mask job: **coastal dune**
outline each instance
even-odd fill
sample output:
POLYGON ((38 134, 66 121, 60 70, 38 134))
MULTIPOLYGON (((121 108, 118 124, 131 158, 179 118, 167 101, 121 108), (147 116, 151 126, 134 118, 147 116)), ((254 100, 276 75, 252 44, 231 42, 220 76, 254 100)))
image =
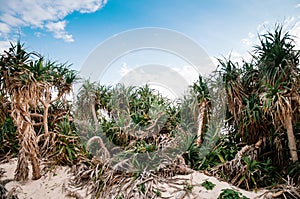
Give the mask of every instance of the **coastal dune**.
MULTIPOLYGON (((18 195, 19 199, 53 199, 76 198, 90 198, 90 196, 86 194, 86 189, 76 189, 68 187, 68 182, 71 178, 70 167, 56 167, 51 171, 44 174, 39 180, 29 180, 23 183, 19 182, 13 180, 15 167, 16 169, 17 159, 13 158, 8 162, 0 165, 0 169, 5 172, 0 180, 5 181, 8 179, 13 179, 5 185, 6 190, 13 192, 18 195)), ((264 198, 266 190, 250 191, 246 191, 233 186, 225 182, 220 181, 215 178, 194 170, 191 174, 185 175, 176 175, 164 183, 156 185, 162 190, 161 195, 162 198, 172 198, 176 199, 191 198, 212 199, 216 199, 224 189, 232 189, 240 193, 249 198, 264 198), (212 190, 207 190, 204 186, 200 185, 205 181, 209 181, 215 185, 212 190)), ((28 177, 31 179, 31 176, 28 177)))

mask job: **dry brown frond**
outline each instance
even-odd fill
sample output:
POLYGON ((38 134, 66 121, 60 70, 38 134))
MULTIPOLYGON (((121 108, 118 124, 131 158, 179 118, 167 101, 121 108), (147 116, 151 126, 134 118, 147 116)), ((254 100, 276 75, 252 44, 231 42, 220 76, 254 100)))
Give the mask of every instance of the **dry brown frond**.
POLYGON ((177 158, 175 161, 164 165, 162 163, 156 171, 147 171, 147 170, 132 172, 122 170, 114 169, 108 161, 104 162, 98 159, 89 160, 73 166, 72 170, 74 177, 69 181, 69 186, 76 188, 83 187, 87 188, 87 195, 92 194, 91 198, 99 198, 108 199, 121 197, 124 198, 156 198, 160 193, 164 191, 159 185, 165 183, 176 186, 176 181, 172 180, 174 175, 185 175, 194 172, 186 166, 181 158, 177 158))
POLYGON ((283 180, 287 183, 283 184, 279 184, 274 187, 269 191, 266 192, 260 196, 256 197, 258 198, 260 198, 264 195, 265 197, 263 198, 285 198, 296 199, 300 198, 300 186, 294 183, 292 179, 288 176, 286 180, 283 180))
MULTIPOLYGON (((220 179, 222 178, 222 174, 226 176, 226 181, 230 182, 234 185, 236 186, 240 186, 243 181, 240 181, 240 177, 246 173, 247 171, 247 166, 243 164, 242 158, 245 157, 249 157, 250 160, 257 160, 258 154, 258 149, 262 142, 258 141, 256 145, 247 145, 242 148, 236 155, 234 159, 230 161, 228 161, 220 165, 218 165, 209 170, 209 173, 214 176, 220 179)), ((246 185, 246 189, 248 189, 249 191, 249 186, 245 180, 246 185)))
POLYGON ((11 96, 11 107, 12 111, 11 115, 17 128, 19 144, 20 144, 20 148, 18 160, 18 164, 15 173, 15 179, 24 181, 28 179, 28 171, 29 173, 28 164, 30 160, 33 167, 33 179, 38 179, 41 177, 40 172, 38 156, 38 146, 36 140, 36 134, 34 130, 30 115, 30 104, 35 105, 34 97, 36 90, 35 84, 31 84, 32 88, 28 86, 21 87, 21 91, 17 89, 14 89, 11 96))
POLYGON ((25 154, 25 150, 22 146, 24 145, 21 145, 20 151, 19 151, 17 167, 15 173, 15 179, 19 181, 26 181, 28 178, 29 169, 28 166, 28 160, 25 154))
POLYGON ((103 142, 102 138, 98 136, 94 136, 88 140, 86 146, 87 150, 90 151, 91 151, 92 144, 96 144, 98 145, 97 150, 99 147, 99 150, 95 153, 97 153, 96 156, 97 157, 104 161, 105 161, 105 160, 110 158, 110 154, 108 150, 103 142))

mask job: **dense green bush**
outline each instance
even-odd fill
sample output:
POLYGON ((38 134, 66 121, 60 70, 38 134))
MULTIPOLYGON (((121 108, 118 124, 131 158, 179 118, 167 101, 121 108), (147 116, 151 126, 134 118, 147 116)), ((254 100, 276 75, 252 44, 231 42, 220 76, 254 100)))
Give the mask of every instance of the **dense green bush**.
POLYGON ((0 128, 0 158, 9 155, 15 156, 18 152, 19 148, 19 144, 18 142, 16 128, 13 123, 13 121, 10 117, 6 117, 1 127, 0 128))

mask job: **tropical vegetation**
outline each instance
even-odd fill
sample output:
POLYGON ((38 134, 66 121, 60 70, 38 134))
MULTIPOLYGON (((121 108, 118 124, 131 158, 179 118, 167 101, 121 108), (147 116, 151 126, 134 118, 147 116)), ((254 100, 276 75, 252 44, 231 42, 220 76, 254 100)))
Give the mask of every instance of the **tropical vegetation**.
MULTIPOLYGON (((18 163, 15 174, 15 180, 26 181, 29 175, 29 162, 32 166, 32 179, 41 178, 41 160, 46 161, 50 167, 57 165, 71 165, 74 176, 71 183, 75 186, 87 187, 93 198, 159 198, 163 191, 156 185, 167 181, 172 176, 189 173, 195 170, 200 170, 244 189, 251 190, 264 187, 272 190, 275 196, 287 198, 300 196, 299 152, 300 148, 300 74, 299 61, 300 51, 296 50, 293 38, 288 32, 284 32, 282 26, 276 26, 275 29, 259 36, 259 43, 252 52, 250 61, 236 62, 226 58, 219 59, 219 68, 208 78, 201 77, 191 85, 183 99, 172 101, 147 85, 136 87, 126 87, 121 84, 109 86, 87 80, 79 79, 76 71, 72 70, 68 64, 62 64, 47 60, 36 52, 28 52, 20 42, 14 44, 0 56, 0 161, 12 157, 18 157, 18 163), (70 102, 70 93, 75 84, 81 84, 77 94, 70 102)), ((224 190, 218 198, 246 198, 240 194, 232 190, 224 190)), ((211 182, 206 181, 201 184, 209 190, 215 186, 211 182)), ((186 184, 185 189, 188 195, 193 186, 186 184)))

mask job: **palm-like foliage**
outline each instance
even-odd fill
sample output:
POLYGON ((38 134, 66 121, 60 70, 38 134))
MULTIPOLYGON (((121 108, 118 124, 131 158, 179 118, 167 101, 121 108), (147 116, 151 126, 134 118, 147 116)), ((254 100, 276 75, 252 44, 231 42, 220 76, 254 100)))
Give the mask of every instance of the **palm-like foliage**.
MULTIPOLYGON (((253 55, 253 60, 249 63, 243 62, 242 67, 237 63, 225 60, 220 60, 220 64, 223 66, 222 71, 225 88, 227 94, 229 117, 229 122, 233 116, 234 124, 234 129, 242 140, 236 139, 236 143, 249 144, 255 144, 256 148, 260 148, 259 153, 253 161, 266 161, 268 158, 268 154, 271 154, 272 164, 286 169, 290 161, 284 161, 285 151, 289 151, 292 162, 298 162, 297 145, 296 138, 294 132, 295 126, 299 120, 299 93, 300 80, 299 65, 299 51, 294 50, 295 45, 291 36, 287 33, 283 33, 282 27, 277 26, 274 33, 270 32, 260 36, 260 45, 256 46, 253 55)), ((237 178, 235 180, 243 180, 237 178)), ((251 154, 246 155, 251 156, 251 154)))
MULTIPOLYGON (((33 178, 37 179, 41 177, 38 156, 38 148, 36 140, 36 134, 33 127, 29 111, 30 107, 36 107, 40 93, 38 84, 34 76, 30 70, 30 67, 36 63, 30 59, 33 54, 26 52, 19 42, 16 46, 12 46, 1 58, 0 63, 1 72, 3 88, 6 94, 10 96, 11 106, 12 111, 11 115, 17 128, 20 147, 18 162, 15 178, 18 180, 26 180, 28 177, 28 159, 31 161, 33 169, 33 178)), ((37 59, 41 59, 38 56, 37 59)))
MULTIPOLYGON (((41 155, 49 158, 56 164, 65 164, 72 165, 83 157, 90 157, 81 145, 77 132, 81 132, 82 140, 87 142, 87 148, 98 156, 92 160, 86 159, 86 165, 94 165, 94 171, 87 176, 94 177, 95 197, 101 195, 118 196, 133 195, 138 192, 140 196, 155 196, 149 190, 155 191, 146 177, 157 175, 174 175, 177 171, 172 169, 169 153, 183 152, 180 159, 182 165, 200 169, 208 169, 211 173, 222 177, 236 185, 249 189, 272 184, 277 178, 277 170, 282 175, 295 175, 295 179, 299 181, 298 163, 299 135, 295 132, 299 131, 300 103, 299 52, 295 50, 293 41, 289 33, 284 34, 281 27, 277 27, 274 32, 260 36, 260 45, 255 47, 251 63, 244 62, 240 65, 229 60, 219 60, 222 69, 213 74, 218 75, 217 81, 199 78, 190 88, 188 95, 179 103, 171 102, 148 86, 136 87, 126 87, 120 84, 110 87, 88 81, 84 82, 78 93, 75 106, 76 122, 81 122, 75 128, 71 114, 71 106, 67 101, 66 96, 71 90, 73 82, 77 79, 76 72, 70 69, 68 65, 44 60, 38 53, 27 53, 21 44, 14 45, 1 57, 0 64, 0 131, 0 143, 4 145, 0 149, 7 151, 7 147, 19 150, 19 159, 15 179, 24 181, 28 176, 28 160, 32 162, 34 179, 40 178, 39 163, 39 146, 41 146, 41 155), (225 96, 223 90, 219 92, 221 82, 224 83, 227 100, 227 123, 228 131, 221 140, 217 141, 221 128, 223 110, 222 105, 225 96), (10 128, 12 120, 17 128, 19 146, 9 138, 14 135, 14 128, 10 128), (132 169, 133 172, 120 173, 118 169, 132 169), (293 163, 289 165, 290 161, 284 161, 284 157, 289 154, 293 163), (121 185, 132 187, 130 190, 122 191, 121 185), (114 165, 107 164, 109 158, 114 165), (7 115, 11 114, 11 121, 7 115), (134 182, 141 179, 140 183, 134 182), (96 161, 97 165, 91 162, 96 161)), ((85 180, 88 172, 82 171, 85 180)))
POLYGON ((225 61, 220 60, 221 65, 223 66, 225 86, 227 92, 229 112, 234 116, 235 120, 239 125, 241 133, 246 132, 255 138, 252 143, 255 143, 258 139, 265 135, 254 135, 254 131, 260 128, 260 132, 265 132, 270 128, 270 124, 273 124, 275 130, 282 131, 283 126, 288 133, 289 143, 292 145, 291 154, 293 161, 297 161, 295 143, 292 124, 293 119, 292 115, 298 114, 299 98, 299 70, 298 66, 299 56, 299 52, 295 50, 292 38, 288 33, 283 34, 282 28, 277 27, 274 33, 270 33, 260 36, 261 44, 255 47, 254 55, 253 56, 254 60, 250 63, 245 63, 241 69, 236 63, 235 65, 230 61, 225 61), (242 71, 237 73, 234 71, 242 71))
POLYGON ((49 109, 54 103, 63 98, 72 88, 72 84, 76 79, 76 73, 65 64, 57 64, 54 62, 44 61, 43 57, 33 52, 28 53, 19 42, 15 45, 12 44, 10 49, 1 56, 0 66, 1 72, 1 97, 2 101, 8 101, 2 105, 10 104, 11 115, 17 128, 20 147, 18 165, 15 178, 18 180, 26 180, 28 176, 28 160, 31 161, 33 168, 33 178, 36 179, 40 178, 40 173, 38 155, 39 149, 35 130, 43 131, 38 140, 42 140, 44 144, 42 148, 44 152, 49 146, 50 135, 48 123, 49 113, 49 109))
POLYGON ((233 115, 234 121, 237 122, 239 121, 239 115, 241 111, 243 108, 243 101, 247 96, 247 95, 241 81, 240 75, 241 77, 241 71, 239 67, 234 63, 230 60, 226 61, 228 60, 222 61, 224 60, 219 59, 219 61, 222 67, 221 70, 223 77, 224 85, 226 89, 227 97, 228 108, 229 112, 233 115))
POLYGON ((48 123, 49 112, 49 108, 56 102, 63 99, 65 95, 69 93, 72 89, 72 85, 77 78, 75 71, 69 69, 69 66, 65 64, 58 64, 54 62, 48 61, 44 62, 40 59, 32 65, 32 71, 36 80, 38 81, 40 89, 40 94, 39 101, 43 107, 43 116, 42 114, 43 122, 44 134, 43 136, 44 140, 43 149, 46 149, 49 145, 50 135, 48 123), (56 95, 53 93, 57 93, 56 95))
POLYGON ((96 100, 97 84, 95 83, 90 82, 89 80, 85 80, 85 81, 82 85, 78 93, 77 98, 76 104, 77 106, 76 112, 77 116, 78 117, 83 120, 88 120, 92 119, 93 121, 94 127, 97 128, 98 124, 97 112, 96 105, 96 100))
POLYGON ((297 148, 293 128, 293 115, 299 114, 300 96, 299 90, 300 82, 300 71, 298 66, 300 53, 294 49, 295 46, 291 37, 288 33, 283 33, 281 27, 277 27, 274 33, 268 33, 262 36, 261 41, 261 45, 256 47, 256 53, 258 54, 256 58, 259 69, 261 71, 260 76, 262 78, 261 85, 262 92, 260 97, 264 107, 264 112, 271 115, 274 126, 278 129, 282 126, 286 129, 289 144, 290 154, 293 161, 294 162, 298 161, 297 148))
POLYGON ((193 112, 194 114, 194 120, 197 125, 197 138, 196 143, 199 147, 202 144, 203 134, 206 125, 208 121, 208 115, 209 110, 210 102, 209 90, 206 81, 205 83, 200 75, 198 81, 193 83, 192 88, 193 98, 195 98, 197 103, 193 112))

